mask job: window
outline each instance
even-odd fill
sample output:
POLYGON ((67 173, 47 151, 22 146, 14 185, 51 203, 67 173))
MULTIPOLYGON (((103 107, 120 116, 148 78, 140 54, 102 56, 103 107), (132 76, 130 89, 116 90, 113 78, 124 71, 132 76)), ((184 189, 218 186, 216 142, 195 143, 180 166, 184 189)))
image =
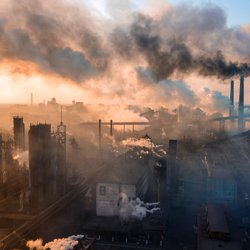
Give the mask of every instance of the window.
POLYGON ((100 186, 99 189, 99 194, 105 196, 106 194, 106 187, 104 186, 100 186))

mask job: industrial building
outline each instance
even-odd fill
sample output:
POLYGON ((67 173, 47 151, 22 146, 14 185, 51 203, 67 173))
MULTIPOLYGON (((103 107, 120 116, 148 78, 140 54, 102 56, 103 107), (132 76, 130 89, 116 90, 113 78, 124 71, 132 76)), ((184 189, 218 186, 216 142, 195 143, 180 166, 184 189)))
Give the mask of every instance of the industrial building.
POLYGON ((23 117, 21 117, 15 116, 14 118, 13 116, 13 121, 14 129, 13 127, 14 137, 14 143, 15 151, 17 152, 21 152, 25 150, 25 126, 23 121, 23 117))
POLYGON ((129 161, 124 164, 111 166, 109 172, 105 175, 101 177, 96 186, 96 216, 119 216, 119 203, 120 195, 125 194, 129 200, 134 199, 138 197, 142 200, 145 200, 148 190, 148 183, 149 185, 148 176, 148 167, 140 162, 133 162, 129 161))
POLYGON ((167 156, 163 149, 155 146, 152 140, 149 136, 143 136, 141 139, 150 141, 148 143, 134 142, 135 146, 129 146, 126 153, 109 162, 103 171, 95 179, 94 191, 92 194, 95 198, 95 214, 86 219, 83 224, 83 233, 97 238, 95 244, 98 249, 107 249, 119 247, 127 249, 135 249, 139 246, 142 249, 164 249, 166 245, 165 233, 166 229, 167 214, 166 209, 171 201, 171 197, 174 193, 178 173, 177 154, 177 140, 169 140, 169 147, 167 156), (152 204, 154 213, 146 207, 152 204), (143 205, 137 211, 135 207, 141 204, 143 205), (144 147, 138 145, 149 145, 144 147))
POLYGON ((55 199, 55 197, 59 197, 65 193, 67 179, 66 152, 66 127, 61 120, 60 126, 58 125, 56 133, 52 134, 51 131, 51 124, 45 124, 31 125, 29 132, 29 162, 30 176, 31 198, 34 203, 43 204, 49 203, 55 199))
POLYGON ((55 165, 53 161, 53 153, 51 131, 51 125, 47 124, 40 124, 36 125, 31 125, 29 132, 29 165, 30 177, 31 199, 31 203, 36 206, 44 205, 50 203, 56 195, 56 169, 55 165))

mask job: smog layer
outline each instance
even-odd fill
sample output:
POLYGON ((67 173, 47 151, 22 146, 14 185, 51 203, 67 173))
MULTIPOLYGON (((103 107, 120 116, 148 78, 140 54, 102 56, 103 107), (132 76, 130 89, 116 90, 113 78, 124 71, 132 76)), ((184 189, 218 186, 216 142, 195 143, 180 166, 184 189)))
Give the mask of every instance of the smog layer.
MULTIPOLYGON (((223 10, 218 6, 211 4, 197 6, 186 4, 174 6, 159 1, 155 4, 149 2, 143 9, 126 0, 120 1, 105 1, 103 12, 84 1, 33 1, 29 0, 20 2, 1 0, 0 41, 1 66, 3 74, 7 75, 7 80, 12 87, 19 90, 28 100, 27 89, 37 84, 52 89, 61 84, 80 86, 82 93, 85 102, 137 104, 142 105, 173 107, 180 103, 194 107, 209 107, 210 111, 214 111, 214 105, 218 109, 225 109, 225 104, 228 99, 221 93, 207 87, 193 85, 190 81, 190 77, 198 77, 224 80, 241 75, 248 76, 250 71, 249 62, 249 40, 250 36, 248 27, 227 27, 227 19, 223 10)), ((40 101, 50 97, 47 92, 42 96, 36 93, 40 101)), ((77 87, 73 87, 71 91, 77 92, 77 87)))

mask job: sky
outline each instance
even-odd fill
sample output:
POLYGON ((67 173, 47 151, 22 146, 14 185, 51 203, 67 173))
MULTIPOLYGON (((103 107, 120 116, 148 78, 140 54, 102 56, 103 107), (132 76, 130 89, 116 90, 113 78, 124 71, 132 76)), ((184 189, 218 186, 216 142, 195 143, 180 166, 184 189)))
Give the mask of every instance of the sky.
MULTIPOLYGON (((215 55, 218 50, 223 49, 223 53, 232 61, 236 60, 236 65, 247 62, 250 55, 250 24, 250 18, 247 12, 250 8, 250 4, 246 1, 220 0, 216 1, 200 0, 187 1, 173 0, 57 0, 53 1, 45 0, 37 0, 37 5, 31 0, 27 0, 26 5, 15 1, 3 0, 0 3, 0 56, 0 103, 15 102, 28 103, 32 91, 35 103, 46 101, 55 96, 59 102, 69 103, 73 100, 86 102, 105 103, 123 103, 143 105, 147 105, 149 99, 154 104, 164 105, 165 100, 177 104, 183 100, 194 105, 216 104, 220 98, 224 102, 229 94, 229 80, 223 81, 226 71, 222 69, 218 71, 206 66, 209 61, 199 56, 204 55, 208 56, 215 55), (143 34, 143 30, 147 25, 147 18, 152 19, 155 28, 149 27, 148 34, 143 34), (168 44, 173 37, 177 37, 183 40, 185 46, 177 41, 176 46, 168 44), (134 11, 150 14, 145 18, 138 16, 138 24, 133 15, 134 11), (185 68, 189 63, 189 55, 195 59, 190 68, 185 68), (222 8, 205 7, 212 3, 222 8), (196 64, 198 59, 202 62, 205 69, 196 64), (173 71, 178 75, 171 73, 172 63, 176 67, 173 71), (170 69, 169 73, 164 72, 169 70, 164 68, 167 63, 170 69), (167 51, 173 46, 175 53, 167 51), (201 103, 204 96, 208 103, 201 103), (189 8, 181 8, 184 2, 189 8), (220 74, 220 79, 216 78, 216 73, 220 74), (140 43, 146 39, 149 43, 140 43), (224 13, 227 18, 225 26, 224 13), (75 2, 75 7, 70 6, 75 2), (167 61, 172 56, 172 61, 167 61)), ((246 99, 250 104, 250 87, 246 86, 246 99)), ((238 86, 236 83, 236 97, 238 86)))
MULTIPOLYGON (((185 0, 164 0, 166 3, 175 4, 173 5, 185 3, 197 5, 203 5, 212 3, 222 7, 226 14, 228 19, 228 25, 231 26, 235 26, 245 24, 249 24, 250 22, 250 17, 249 13, 250 5, 250 1, 244 0, 185 0)), ((106 2, 105 4, 105 0, 100 0, 96 1, 92 1, 88 4, 95 6, 98 9, 103 13, 107 12, 106 11, 105 8, 106 2)), ((132 3, 142 9, 147 5, 148 0, 133 0, 132 3)))
POLYGON ((206 4, 208 3, 212 3, 221 6, 225 11, 227 15, 228 19, 228 26, 232 26, 250 23, 250 17, 249 13, 250 5, 250 1, 244 0, 213 0, 215 1, 207 0, 194 0, 190 1, 176 0, 167 0, 165 1, 174 4, 179 4, 185 2, 192 3, 198 5, 206 4))

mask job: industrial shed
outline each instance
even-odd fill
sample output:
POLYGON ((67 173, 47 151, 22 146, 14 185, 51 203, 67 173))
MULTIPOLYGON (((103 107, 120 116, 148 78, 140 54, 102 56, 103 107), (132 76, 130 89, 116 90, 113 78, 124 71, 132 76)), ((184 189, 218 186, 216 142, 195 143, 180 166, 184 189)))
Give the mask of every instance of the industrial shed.
POLYGON ((143 200, 144 200, 147 194, 149 186, 148 166, 138 161, 130 161, 120 165, 116 165, 112 166, 109 172, 98 180, 96 186, 96 216, 117 216, 119 211, 119 201, 121 193, 125 194, 129 200, 138 197, 143 200))

